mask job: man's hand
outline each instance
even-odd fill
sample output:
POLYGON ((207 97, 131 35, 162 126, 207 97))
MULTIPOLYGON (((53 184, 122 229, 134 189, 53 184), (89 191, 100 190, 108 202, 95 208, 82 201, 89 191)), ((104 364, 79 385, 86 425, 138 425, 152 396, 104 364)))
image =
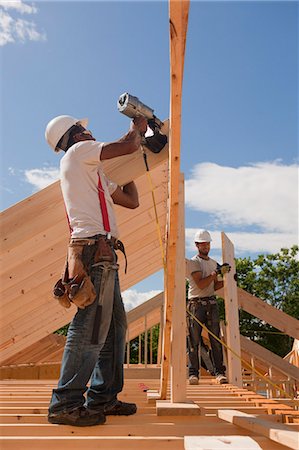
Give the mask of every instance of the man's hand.
POLYGON ((146 133, 147 125, 147 120, 142 116, 137 116, 131 123, 129 131, 121 138, 117 141, 109 143, 104 143, 103 146, 100 158, 101 160, 105 160, 128 154, 131 154, 137 151, 140 147, 142 139, 142 134, 146 133))
POLYGON ((135 131, 140 131, 138 132, 142 135, 144 135, 147 129, 148 123, 146 118, 142 116, 138 116, 134 118, 131 123, 130 130, 135 131))
POLYGON ((221 265, 217 265, 216 273, 219 275, 223 276, 223 275, 227 273, 231 270, 231 266, 227 263, 225 263, 221 265))

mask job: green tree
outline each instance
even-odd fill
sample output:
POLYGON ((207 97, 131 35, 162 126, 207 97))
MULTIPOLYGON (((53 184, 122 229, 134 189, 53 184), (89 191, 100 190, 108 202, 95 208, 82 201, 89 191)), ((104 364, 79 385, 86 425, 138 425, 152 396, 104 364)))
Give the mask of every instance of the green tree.
MULTIPOLYGON (((277 254, 259 255, 256 259, 247 258, 236 258, 236 268, 238 280, 238 286, 261 299, 271 305, 298 319, 299 317, 299 280, 298 275, 299 271, 298 250, 298 246, 294 245, 290 249, 282 248, 277 254)), ((240 332, 270 350, 281 356, 285 356, 290 350, 292 346, 293 339, 283 334, 279 330, 242 310, 240 312, 240 332)))
MULTIPOLYGON (((142 332, 140 342, 139 340, 139 336, 134 339, 130 340, 130 363, 132 364, 145 363, 145 333, 142 332), (139 362, 139 341, 141 344, 141 359, 139 362)), ((159 336, 160 324, 158 324, 152 327, 152 358, 153 364, 157 364, 158 346, 159 336)), ((150 329, 147 332, 147 363, 150 364, 150 329)), ((127 360, 127 346, 126 348, 125 363, 127 360)))

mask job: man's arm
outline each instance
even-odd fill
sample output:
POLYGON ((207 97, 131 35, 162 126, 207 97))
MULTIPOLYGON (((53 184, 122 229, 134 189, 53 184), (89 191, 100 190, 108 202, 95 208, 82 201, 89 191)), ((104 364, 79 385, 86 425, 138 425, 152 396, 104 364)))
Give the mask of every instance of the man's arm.
POLYGON ((224 285, 223 281, 219 281, 218 282, 217 277, 216 275, 216 279, 214 283, 214 287, 215 291, 221 289, 224 285))
POLYGON ((196 284, 199 289, 203 289, 207 287, 212 283, 214 283, 214 287, 216 290, 215 285, 217 282, 217 276, 216 272, 213 272, 208 276, 204 278, 202 276, 202 272, 198 271, 197 272, 193 272, 191 275, 193 278, 196 284))
POLYGON ((139 205, 138 192, 135 184, 133 181, 121 187, 119 185, 117 188, 111 196, 113 200, 114 203, 122 206, 127 208, 134 209, 138 207, 139 205))
POLYGON ((203 278, 202 276, 202 272, 198 271, 199 272, 194 272, 191 274, 198 288, 203 289, 207 287, 213 282, 214 284, 214 289, 215 291, 222 288, 223 286, 223 281, 218 281, 217 277, 217 273, 214 271, 207 277, 203 278))
POLYGON ((146 131, 147 127, 147 121, 144 117, 140 116, 134 119, 131 123, 129 132, 117 141, 109 143, 105 143, 103 146, 100 157, 101 160, 105 160, 128 154, 131 154, 138 150, 141 144, 141 140, 142 136, 146 131))

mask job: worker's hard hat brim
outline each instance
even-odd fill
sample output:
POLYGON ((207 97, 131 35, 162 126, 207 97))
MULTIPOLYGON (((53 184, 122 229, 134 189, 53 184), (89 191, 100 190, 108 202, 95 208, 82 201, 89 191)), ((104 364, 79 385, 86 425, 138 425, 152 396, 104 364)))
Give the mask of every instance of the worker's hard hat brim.
POLYGON ((85 128, 87 127, 88 123, 88 118, 85 118, 78 120, 78 123, 84 127, 85 128))

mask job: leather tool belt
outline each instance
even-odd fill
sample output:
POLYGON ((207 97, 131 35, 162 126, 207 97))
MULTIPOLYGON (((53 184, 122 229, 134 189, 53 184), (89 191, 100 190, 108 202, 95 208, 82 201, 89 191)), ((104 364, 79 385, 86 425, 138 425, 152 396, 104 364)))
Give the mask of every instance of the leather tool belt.
POLYGON ((89 274, 89 268, 84 264, 82 256, 85 246, 95 246, 94 262, 93 266, 100 264, 104 262, 112 264, 115 262, 115 255, 112 248, 121 249, 125 254, 123 244, 115 239, 104 235, 98 235, 91 238, 79 239, 71 239, 68 246, 67 256, 62 276, 57 282, 53 289, 53 296, 64 308, 70 308, 72 302, 79 308, 83 309, 93 303, 96 297, 96 293, 89 274))
POLYGON ((199 297, 191 298, 188 302, 189 304, 194 303, 201 303, 203 305, 211 304, 215 304, 217 303, 216 298, 216 296, 210 296, 208 297, 199 297))

